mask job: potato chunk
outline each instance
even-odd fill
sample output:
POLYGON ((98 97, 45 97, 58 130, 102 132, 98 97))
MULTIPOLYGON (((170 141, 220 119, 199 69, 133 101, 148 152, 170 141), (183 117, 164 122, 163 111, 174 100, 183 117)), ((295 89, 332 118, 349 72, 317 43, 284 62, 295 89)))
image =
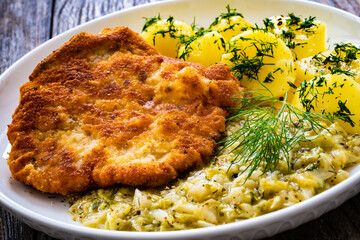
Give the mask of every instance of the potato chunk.
POLYGON ((181 37, 184 36, 189 36, 195 34, 191 26, 182 21, 176 20, 172 17, 165 19, 163 19, 162 20, 160 16, 149 19, 145 24, 142 31, 141 35, 144 39, 158 50, 162 54, 169 57, 177 57, 177 46, 181 37))
POLYGON ((226 51, 226 42, 222 35, 215 31, 210 32, 199 32, 196 37, 191 37, 184 42, 180 45, 178 54, 178 58, 188 61, 201 64, 207 67, 221 61, 221 57, 226 51))
POLYGON ((360 133, 360 109, 358 105, 360 101, 360 85, 350 77, 344 74, 335 75, 329 74, 322 76, 316 77, 308 82, 304 81, 296 92, 294 97, 292 100, 292 105, 310 112, 323 113, 331 114, 339 117, 338 121, 341 127, 342 127, 349 133, 360 133))
POLYGON ((360 48, 356 47, 351 43, 341 44, 336 44, 333 50, 328 51, 314 55, 314 56, 302 59, 296 62, 297 70, 296 86, 304 80, 308 81, 314 78, 314 77, 329 74, 344 74, 353 78, 356 82, 360 83, 360 48))
POLYGON ((231 38, 245 31, 249 30, 254 27, 252 24, 244 20, 243 15, 240 13, 236 12, 236 9, 230 9, 229 5, 227 5, 227 13, 223 13, 219 15, 209 27, 210 32, 211 31, 216 31, 220 33, 225 39, 226 41, 230 41, 231 38))
POLYGON ((302 18, 297 17, 292 13, 285 16, 275 16, 268 18, 264 19, 264 24, 266 29, 282 39, 291 50, 295 59, 300 59, 308 57, 327 50, 326 45, 326 24, 323 22, 318 20, 314 17, 302 18))
POLYGON ((265 95, 272 95, 275 97, 282 97, 290 88, 288 82, 293 83, 296 75, 294 69, 293 57, 289 48, 284 43, 284 42, 271 33, 260 30, 249 30, 231 39, 230 43, 230 47, 226 54, 222 55, 222 62, 228 64, 234 74, 249 91, 257 91, 265 95))

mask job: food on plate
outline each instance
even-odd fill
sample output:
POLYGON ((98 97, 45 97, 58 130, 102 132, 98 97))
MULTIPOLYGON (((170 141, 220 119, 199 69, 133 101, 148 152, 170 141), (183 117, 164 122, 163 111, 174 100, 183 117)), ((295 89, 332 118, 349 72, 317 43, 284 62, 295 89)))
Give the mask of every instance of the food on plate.
POLYGON ((215 31, 219 33, 224 37, 226 41, 230 41, 231 38, 247 30, 249 30, 255 26, 245 20, 242 14, 236 11, 236 9, 231 9, 229 5, 226 6, 228 12, 220 14, 221 15, 215 18, 215 19, 210 25, 208 29, 211 31, 215 31))
MULTIPOLYGON (((262 165, 248 177, 247 165, 233 163, 234 155, 233 148, 227 148, 213 160, 204 167, 193 171, 186 177, 167 187, 156 189, 115 188, 94 190, 84 195, 76 196, 71 200, 70 211, 76 220, 89 227, 105 229, 129 231, 164 231, 189 229, 213 226, 248 219, 284 208, 306 200, 340 182, 348 177, 348 172, 343 170, 347 166, 359 162, 359 155, 360 137, 346 134, 338 124, 332 124, 318 134, 311 130, 305 133, 313 137, 313 141, 302 142, 291 150, 292 160, 289 168, 286 161, 280 161, 275 170, 265 172, 262 165)), ((244 122, 244 118, 228 123, 226 134, 230 135, 242 128, 244 122)))
POLYGON ((351 77, 344 74, 326 74, 328 75, 318 76, 309 81, 304 81, 296 91, 295 96, 292 101, 294 106, 305 109, 310 112, 324 113, 328 113, 339 117, 339 124, 349 133, 355 134, 360 132, 360 110, 359 106, 360 100, 360 84, 354 81, 351 77))
POLYGON ((338 116, 338 123, 349 133, 360 133, 360 120, 358 110, 358 105, 360 93, 359 77, 360 69, 360 49, 351 43, 341 43, 335 45, 333 49, 310 57, 296 61, 297 71, 297 78, 294 85, 296 89, 291 101, 294 106, 305 109, 310 112, 327 113, 338 116))
POLYGON ((207 161, 214 152, 217 143, 225 129, 225 120, 228 108, 234 107, 236 102, 230 98, 243 90, 224 63, 207 67, 162 56, 150 45, 137 34, 125 26, 112 29, 105 29, 99 34, 80 33, 41 62, 30 76, 30 80, 20 88, 20 102, 13 116, 13 120, 8 129, 8 137, 12 147, 8 163, 14 178, 43 192, 57 193, 65 195, 98 187, 108 187, 118 184, 142 187, 156 187, 173 181, 180 174, 207 161))
POLYGON ((224 37, 219 33, 215 31, 209 31, 211 32, 204 31, 200 31, 195 35, 187 38, 183 38, 179 45, 178 52, 178 58, 188 61, 192 62, 199 63, 206 67, 210 66, 216 63, 220 63, 222 55, 226 52, 227 46, 224 37))
POLYGON ((360 48, 351 43, 338 43, 340 44, 335 44, 334 48, 325 52, 319 53, 313 56, 296 61, 297 73, 297 79, 294 85, 298 85, 304 80, 308 81, 318 76, 329 74, 344 74, 353 78, 356 82, 360 83, 360 48))
POLYGON ((250 91, 258 91, 264 94, 272 95, 276 97, 283 97, 290 88, 289 83, 293 83, 296 77, 296 73, 294 69, 294 64, 292 55, 290 50, 281 39, 278 38, 273 34, 263 30, 249 30, 238 35, 230 40, 229 44, 230 46, 228 52, 222 56, 222 62, 229 65, 233 74, 240 80, 242 85, 250 91))
POLYGON ((276 16, 264 19, 264 29, 245 21, 242 14, 227 6, 227 13, 223 13, 206 29, 188 25, 171 17, 164 20, 159 17, 148 18, 141 34, 144 40, 126 27, 104 30, 99 34, 80 33, 37 66, 28 83, 22 85, 20 103, 14 114, 8 133, 12 148, 8 162, 15 178, 42 191, 66 194, 102 187, 70 196, 70 212, 75 220, 89 227, 130 231, 163 231, 191 229, 229 223, 262 215, 306 200, 344 180, 349 176, 347 168, 360 162, 360 114, 357 107, 360 87, 357 82, 359 70, 359 49, 351 44, 338 44, 325 53, 325 24, 314 17, 303 18, 291 13, 286 16, 276 16), (179 58, 189 62, 160 55, 160 53, 179 58))
POLYGON ((159 16, 147 19, 147 21, 142 30, 141 35, 147 42, 153 46, 163 55, 176 58, 177 54, 177 46, 180 40, 185 36, 190 36, 194 34, 193 26, 191 26, 182 21, 176 20, 171 16, 166 19, 162 19, 159 14, 159 16))
MULTIPOLYGON (((303 18, 290 14, 286 17, 281 17, 281 25, 279 17, 264 19, 267 24, 276 23, 279 33, 251 26, 230 39, 224 37, 226 49, 221 61, 228 64, 232 72, 247 90, 232 98, 237 104, 227 122, 224 138, 218 144, 219 148, 211 161, 204 166, 198 168, 174 182, 163 187, 147 189, 123 187, 93 190, 87 194, 72 195, 70 211, 76 220, 89 227, 117 230, 134 231, 164 231, 190 229, 224 224, 254 217, 302 202, 346 179, 349 175, 346 168, 360 162, 360 141, 358 125, 350 125, 358 122, 357 104, 358 86, 354 79, 358 70, 352 50, 340 55, 352 66, 351 74, 345 74, 349 69, 341 65, 342 72, 329 72, 334 75, 314 74, 313 79, 299 78, 298 72, 306 69, 297 69, 294 63, 297 58, 325 51, 323 43, 325 24, 317 21, 313 17, 303 18), (285 25, 291 30, 290 39, 280 35, 286 31, 285 25), (299 82, 295 82, 296 75, 299 82)), ((201 39, 189 49, 208 59, 211 58, 211 48, 198 48, 202 39, 198 37, 216 29, 212 28, 207 30, 200 29, 192 36, 183 38, 184 43, 188 39, 201 39)), ((313 68, 322 69, 337 65, 332 62, 322 60, 317 62, 312 60, 313 68)), ((228 12, 220 16, 243 16, 227 6, 228 12)), ((202 63, 204 58, 187 58, 187 60, 202 63)), ((178 44, 179 53, 185 53, 183 44, 178 44)), ((230 27, 232 18, 227 18, 230 27)), ((225 32, 219 29, 219 35, 225 32)))
POLYGON ((278 37, 284 41, 286 45, 290 48, 294 56, 295 60, 304 58, 309 57, 327 50, 326 45, 326 24, 315 17, 301 18, 292 13, 291 13, 286 16, 275 16, 267 18, 263 21, 266 30, 273 33, 278 37))

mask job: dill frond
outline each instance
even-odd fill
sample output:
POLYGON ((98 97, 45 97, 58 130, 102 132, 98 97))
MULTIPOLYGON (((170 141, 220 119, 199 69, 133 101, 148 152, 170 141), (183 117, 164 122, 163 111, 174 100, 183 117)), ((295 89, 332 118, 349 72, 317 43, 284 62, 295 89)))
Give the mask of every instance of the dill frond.
POLYGON ((234 16, 238 16, 242 18, 243 18, 243 15, 240 13, 235 10, 237 9, 231 9, 229 5, 229 3, 226 7, 227 11, 226 13, 221 13, 220 16, 216 17, 214 21, 210 24, 210 28, 218 24, 221 20, 222 19, 226 19, 229 25, 230 23, 231 25, 230 18, 234 16))
POLYGON ((316 17, 311 17, 311 16, 309 17, 304 19, 303 22, 301 22, 300 26, 295 30, 303 30, 309 32, 313 32, 309 29, 316 25, 314 21, 316 20, 316 17))
POLYGON ((211 31, 210 30, 198 29, 198 31, 194 34, 196 35, 188 36, 184 36, 186 35, 180 36, 178 46, 183 46, 184 48, 184 52, 183 50, 180 55, 178 52, 177 58, 186 61, 186 60, 190 53, 190 52, 194 50, 192 49, 191 44, 198 39, 203 36, 207 33, 211 31))
MULTIPOLYGON (((300 88, 295 91, 299 94, 299 99, 302 106, 308 112, 313 111, 317 107, 317 103, 325 96, 334 94, 333 90, 338 87, 342 88, 344 84, 339 85, 338 86, 336 82, 332 84, 328 84, 325 77, 321 76, 317 76, 309 82, 304 81, 300 84, 300 88), (326 87, 328 91, 321 92, 317 91, 319 87, 326 87)), ((354 114, 350 112, 350 111, 346 105, 347 100, 344 102, 338 99, 337 103, 339 110, 331 114, 334 116, 349 124, 353 127, 355 126, 355 122, 351 118, 354 114)))
POLYGON ((148 18, 144 17, 144 18, 146 21, 142 29, 142 31, 146 31, 149 27, 153 25, 157 22, 161 20, 161 18, 160 13, 159 15, 151 18, 148 18))
POLYGON ((234 98, 238 102, 237 106, 233 109, 234 114, 226 120, 231 121, 241 119, 241 128, 229 135, 219 142, 220 148, 217 154, 226 149, 230 149, 234 156, 232 164, 239 163, 247 167, 243 172, 248 171, 247 179, 249 178, 255 170, 261 166, 264 173, 268 171, 276 168, 280 160, 285 160, 289 168, 291 159, 290 152, 300 141, 307 141, 312 139, 305 132, 311 130, 317 134, 325 128, 324 122, 332 122, 338 117, 328 114, 321 114, 304 111, 297 108, 286 102, 287 94, 283 101, 279 100, 272 96, 264 95, 258 92, 247 92, 234 98), (280 110, 277 110, 275 105, 282 104, 280 110))
POLYGON ((276 42, 264 41, 260 39, 255 39, 240 37, 239 39, 243 41, 253 41, 251 46, 255 47, 256 51, 256 55, 254 57, 246 55, 246 48, 239 48, 235 46, 230 46, 230 50, 228 52, 232 54, 230 61, 234 64, 231 67, 232 74, 239 79, 241 79, 245 76, 250 79, 258 80, 258 74, 261 68, 266 65, 274 65, 274 63, 264 63, 264 57, 274 58, 274 48, 278 47, 276 42))
POLYGON ((313 56, 312 59, 315 66, 321 66, 326 65, 331 74, 344 74, 348 76, 353 77, 357 75, 353 69, 349 68, 353 62, 353 61, 357 60, 360 55, 360 49, 354 45, 350 43, 339 43, 335 45, 334 50, 327 56, 320 53, 313 56))

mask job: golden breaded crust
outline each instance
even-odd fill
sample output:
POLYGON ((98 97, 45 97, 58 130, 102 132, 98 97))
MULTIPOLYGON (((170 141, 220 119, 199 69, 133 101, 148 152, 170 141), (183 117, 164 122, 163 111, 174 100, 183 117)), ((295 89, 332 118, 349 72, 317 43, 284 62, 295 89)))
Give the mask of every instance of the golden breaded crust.
POLYGON ((162 56, 135 33, 125 26, 113 29, 105 29, 99 34, 80 33, 41 62, 30 76, 30 80, 20 88, 20 102, 13 116, 13 121, 8 127, 8 137, 12 147, 8 163, 14 178, 41 191, 65 195, 97 187, 107 187, 116 184, 135 186, 154 187, 169 183, 182 173, 210 158, 214 151, 215 143, 225 129, 226 108, 235 106, 230 97, 243 91, 236 79, 231 75, 227 66, 220 64, 206 69, 202 66, 162 56))

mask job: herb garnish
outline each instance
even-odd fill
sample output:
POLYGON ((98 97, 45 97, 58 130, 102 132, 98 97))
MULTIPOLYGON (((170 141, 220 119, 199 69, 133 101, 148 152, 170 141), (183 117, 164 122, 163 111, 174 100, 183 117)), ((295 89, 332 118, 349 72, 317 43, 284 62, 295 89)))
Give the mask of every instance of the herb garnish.
MULTIPOLYGON (((166 21, 168 24, 168 25, 167 29, 161 29, 153 33, 153 45, 155 45, 156 36, 159 35, 160 35, 165 38, 165 34, 170 34, 168 35, 172 38, 180 38, 181 34, 179 37, 178 31, 175 26, 175 20, 173 16, 169 16, 166 20, 166 21)), ((149 18, 144 18, 146 19, 146 23, 145 23, 143 28, 142 31, 147 31, 147 28, 157 23, 157 22, 162 20, 160 13, 157 17, 149 18)))
POLYGON ((144 18, 146 21, 143 27, 142 31, 146 31, 147 29, 148 28, 153 25, 157 22, 161 20, 161 18, 160 14, 156 17, 157 16, 150 18, 148 18, 144 17, 144 18))
POLYGON ((232 148, 231 152, 235 155, 232 164, 239 163, 247 167, 243 172, 249 170, 247 177, 248 179, 258 167, 262 165, 264 173, 268 171, 276 168, 280 160, 285 160, 289 168, 291 159, 290 152, 293 147, 300 141, 306 141, 311 140, 306 133, 306 129, 311 129, 317 133, 326 128, 322 124, 322 122, 333 122, 337 117, 329 114, 321 114, 304 111, 297 108, 286 102, 287 94, 283 101, 279 100, 272 96, 264 95, 257 92, 246 92, 234 98, 239 104, 233 109, 234 113, 227 121, 231 121, 239 118, 243 119, 242 127, 218 143, 222 146, 218 153, 227 148, 232 148), (282 104, 280 110, 277 110, 275 105, 282 104))
POLYGON ((329 70, 328 72, 332 74, 344 74, 352 77, 358 75, 349 69, 345 69, 351 65, 353 61, 357 60, 360 54, 360 48, 357 47, 350 43, 341 43, 335 45, 334 49, 327 57, 323 54, 317 54, 312 57, 313 62, 315 66, 326 66, 326 69, 321 72, 321 70, 317 71, 324 74, 329 70))
MULTIPOLYGON (((314 110, 317 105, 317 102, 321 100, 325 95, 333 94, 333 88, 342 87, 343 85, 338 86, 336 83, 331 86, 328 85, 325 77, 321 76, 317 76, 310 81, 303 81, 300 86, 300 88, 295 92, 298 92, 301 105, 304 107, 307 112, 314 110), (321 93, 318 91, 318 87, 327 87, 328 90, 321 93)), ((346 104, 347 101, 343 102, 340 99, 337 104, 339 108, 339 110, 331 114, 343 121, 349 123, 353 127, 355 124, 351 117, 349 117, 353 115, 347 107, 346 104)))
POLYGON ((226 13, 221 13, 220 16, 216 17, 214 21, 211 23, 209 28, 210 28, 218 24, 222 19, 226 19, 229 25, 231 25, 231 21, 230 23, 231 17, 235 16, 239 16, 239 17, 243 18, 243 15, 241 13, 237 12, 236 13, 236 9, 231 9, 229 5, 229 3, 226 7, 227 11, 226 13))
POLYGON ((211 31, 209 30, 199 29, 195 34, 195 35, 190 36, 186 36, 184 35, 180 37, 178 45, 184 47, 184 49, 179 56, 179 51, 177 58, 181 59, 185 61, 188 56, 193 49, 191 46, 191 42, 192 43, 199 38, 205 35, 205 33, 207 33, 211 31))
POLYGON ((245 76, 249 78, 249 80, 254 79, 258 79, 258 74, 261 68, 266 65, 274 65, 274 63, 264 63, 264 57, 268 57, 273 58, 274 56, 274 48, 278 44, 275 42, 264 41, 260 39, 256 39, 240 37, 239 39, 245 41, 252 41, 252 47, 255 47, 256 51, 256 55, 253 57, 248 56, 245 50, 247 49, 238 48, 235 46, 230 46, 230 50, 228 52, 232 54, 232 58, 228 60, 234 64, 231 66, 231 70, 234 76, 240 80, 245 76))
POLYGON ((296 14, 293 13, 289 13, 288 16, 289 17, 286 21, 287 24, 291 26, 292 25, 299 25, 300 21, 301 23, 301 18, 300 18, 294 15, 296 14))
POLYGON ((346 106, 347 99, 345 102, 342 102, 340 99, 338 102, 338 105, 340 109, 334 113, 334 116, 338 116, 339 119, 343 120, 343 121, 348 123, 353 127, 355 126, 355 122, 350 118, 351 115, 355 115, 350 112, 350 111, 346 106))
POLYGON ((277 19, 266 18, 263 20, 264 26, 267 31, 274 32, 276 20, 278 22, 279 30, 281 30, 281 34, 275 33, 285 42, 286 46, 290 48, 290 49, 294 49, 300 45, 308 44, 305 42, 297 42, 295 39, 296 35, 296 31, 304 31, 307 33, 312 33, 315 31, 310 29, 315 26, 316 26, 315 21, 316 17, 310 17, 303 19, 297 16, 293 13, 289 13, 286 17, 282 16, 277 19), (286 22, 286 24, 282 23, 286 22))
POLYGON ((310 16, 309 18, 305 18, 298 28, 295 30, 303 30, 309 32, 310 32, 312 31, 308 29, 314 26, 316 26, 316 23, 315 25, 314 21, 316 18, 317 17, 312 17, 310 16))
POLYGON ((270 18, 265 18, 263 21, 265 28, 265 29, 270 30, 268 29, 272 30, 275 29, 275 25, 274 24, 270 18))

